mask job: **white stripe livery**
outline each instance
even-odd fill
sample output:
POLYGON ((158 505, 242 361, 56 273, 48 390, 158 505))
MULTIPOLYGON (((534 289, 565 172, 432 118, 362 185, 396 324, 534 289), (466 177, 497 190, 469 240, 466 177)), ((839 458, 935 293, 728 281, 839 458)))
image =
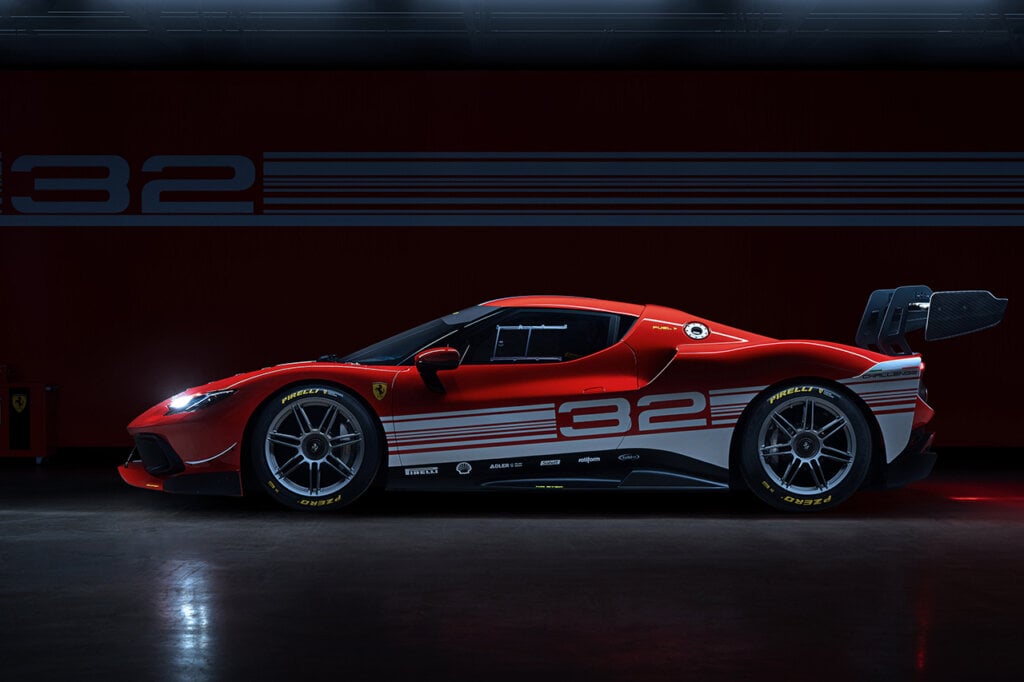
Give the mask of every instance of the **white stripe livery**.
POLYGON ((920 383, 921 369, 921 358, 916 356, 877 363, 858 377, 847 379, 840 382, 860 396, 875 415, 882 434, 887 463, 896 458, 909 441, 920 383))

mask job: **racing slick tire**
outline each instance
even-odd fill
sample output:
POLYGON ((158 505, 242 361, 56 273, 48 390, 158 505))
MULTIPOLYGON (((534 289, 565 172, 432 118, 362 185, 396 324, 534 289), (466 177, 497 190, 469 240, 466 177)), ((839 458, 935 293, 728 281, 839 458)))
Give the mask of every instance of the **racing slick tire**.
POLYGON ((872 452, 872 435, 863 411, 849 398, 823 383, 807 382, 782 387, 763 397, 755 404, 741 436, 739 466, 746 484, 754 494, 769 505, 784 511, 813 511, 836 507, 860 488, 869 470, 872 452))
POLYGON ((303 384, 280 391, 262 408, 253 427, 249 451, 252 468, 269 496, 285 506, 300 510, 323 511, 339 509, 354 502, 370 487, 377 475, 383 457, 380 439, 375 420, 358 400, 336 387, 325 384, 303 384))

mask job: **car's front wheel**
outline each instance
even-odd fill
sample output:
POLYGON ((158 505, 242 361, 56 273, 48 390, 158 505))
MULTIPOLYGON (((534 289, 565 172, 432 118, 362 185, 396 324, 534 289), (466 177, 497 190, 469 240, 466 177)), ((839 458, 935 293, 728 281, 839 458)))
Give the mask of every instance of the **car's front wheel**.
POLYGON ((860 488, 870 467, 872 445, 870 428, 864 414, 850 398, 830 388, 827 384, 807 383, 783 387, 765 396, 754 406, 741 441, 740 468, 747 485, 761 499, 776 508, 789 511, 810 511, 834 507, 845 500, 860 488))
POLYGON ((288 507, 306 510, 322 510, 337 509, 352 503, 367 490, 374 481, 382 460, 382 448, 374 420, 358 400, 335 387, 323 384, 307 384, 291 387, 274 396, 262 409, 253 428, 250 449, 251 464, 263 487, 275 500, 288 507))

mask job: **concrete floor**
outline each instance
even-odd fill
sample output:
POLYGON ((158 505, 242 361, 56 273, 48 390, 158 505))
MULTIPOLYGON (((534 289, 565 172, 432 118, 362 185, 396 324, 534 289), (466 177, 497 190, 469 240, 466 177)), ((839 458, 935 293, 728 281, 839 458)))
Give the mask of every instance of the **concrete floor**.
POLYGON ((267 501, 178 497, 128 488, 111 468, 0 462, 0 676, 4 679, 143 680, 302 679, 589 680, 707 680, 1024 679, 1020 625, 1024 608, 1024 473, 953 471, 900 491, 862 493, 833 514, 783 517, 742 496, 718 494, 377 495, 346 515, 313 515, 279 510, 267 501))

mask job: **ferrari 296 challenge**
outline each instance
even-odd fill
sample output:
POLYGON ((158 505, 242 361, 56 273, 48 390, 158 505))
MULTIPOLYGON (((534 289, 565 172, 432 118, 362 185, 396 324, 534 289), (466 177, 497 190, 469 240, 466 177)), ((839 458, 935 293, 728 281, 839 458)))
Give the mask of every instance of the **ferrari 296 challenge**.
POLYGON ((191 388, 152 407, 127 426, 136 446, 119 473, 131 485, 170 492, 237 495, 255 487, 288 507, 318 511, 345 508, 370 488, 450 490, 705 489, 746 488, 775 508, 800 511, 831 509, 865 486, 895 487, 928 475, 935 459, 927 426, 933 415, 922 381, 924 362, 907 347, 906 333, 923 328, 926 340, 946 338, 994 326, 1002 319, 1007 302, 985 291, 932 292, 927 286, 875 290, 864 312, 854 346, 811 340, 776 340, 673 309, 575 297, 525 296, 489 301, 428 322, 345 356, 276 366, 191 388))

